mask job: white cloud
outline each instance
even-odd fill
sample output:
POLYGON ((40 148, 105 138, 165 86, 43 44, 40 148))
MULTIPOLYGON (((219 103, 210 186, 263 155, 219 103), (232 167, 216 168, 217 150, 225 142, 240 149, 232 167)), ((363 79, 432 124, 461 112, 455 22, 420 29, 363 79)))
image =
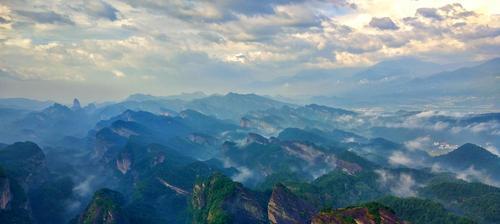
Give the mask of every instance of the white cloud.
POLYGON ((124 73, 118 70, 113 70, 112 72, 115 77, 118 78, 122 78, 126 76, 124 73))
POLYGON ((379 177, 378 182, 384 187, 389 188, 392 193, 397 196, 404 197, 409 197, 416 196, 416 190, 415 190, 418 186, 416 182, 411 175, 405 173, 395 174, 383 169, 375 170, 379 177))
MULTIPOLYGON (((461 1, 463 6, 453 5, 445 6, 455 1, 391 1, 387 0, 358 2, 354 4, 349 1, 309 1, 297 2, 275 1, 257 4, 250 1, 226 2, 184 1, 98 1, 89 3, 82 1, 36 1, 8 1, 0 3, 0 40, 0 57, 7 60, 0 62, 0 67, 17 72, 13 75, 48 80, 84 80, 97 82, 106 80, 105 75, 116 69, 126 71, 128 77, 140 77, 144 74, 155 76, 159 87, 166 79, 178 88, 187 87, 183 80, 199 80, 200 76, 219 84, 216 74, 230 73, 239 75, 242 83, 270 80, 279 76, 292 75, 311 68, 335 68, 349 66, 365 66, 390 58, 404 56, 414 56, 435 61, 452 62, 465 59, 473 60, 490 58, 499 54, 494 50, 500 46, 498 6, 487 1, 461 1), (428 18, 416 13, 419 8, 434 8, 444 19, 430 23, 428 18), (191 60, 174 61, 184 55, 193 53, 207 56, 191 60), (367 26, 374 17, 379 18, 376 25, 391 29, 374 29, 367 26), (193 64, 216 65, 223 68, 208 69, 204 66, 193 66, 193 64), (49 43, 58 44, 51 48, 43 48, 49 43), (400 28, 396 30, 389 20, 400 28)), ((447 124, 436 124, 435 129, 445 129, 447 124)))
POLYGON ((413 150, 421 150, 426 151, 431 143, 432 140, 430 136, 422 136, 424 137, 419 137, 413 140, 405 142, 404 144, 408 149, 413 150))
POLYGON ((389 163, 392 165, 399 165, 410 166, 414 166, 415 161, 411 158, 404 154, 403 152, 399 151, 395 151, 394 154, 393 152, 389 158, 389 163))
POLYGON ((490 152, 500 157, 500 151, 496 146, 489 142, 487 142, 484 146, 484 148, 488 150, 490 152))
POLYGON ((468 170, 463 170, 457 173, 457 178, 460 179, 470 182, 479 180, 483 183, 494 186, 499 187, 500 187, 500 183, 488 175, 481 171, 476 169, 472 166, 467 169, 468 170))

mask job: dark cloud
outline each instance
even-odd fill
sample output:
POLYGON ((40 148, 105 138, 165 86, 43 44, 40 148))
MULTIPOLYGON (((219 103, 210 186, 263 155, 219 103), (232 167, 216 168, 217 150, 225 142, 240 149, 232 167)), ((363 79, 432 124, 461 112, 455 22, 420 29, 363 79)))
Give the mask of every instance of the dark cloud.
MULTIPOLYGON (((275 7, 281 5, 290 5, 307 3, 307 0, 223 0, 210 0, 206 1, 200 0, 175 2, 163 1, 141 0, 126 0, 127 3, 132 6, 138 8, 146 8, 149 10, 160 13, 165 13, 183 19, 205 22, 225 22, 239 19, 237 15, 254 16, 271 15, 275 14, 275 7), (218 16, 208 17, 202 12, 200 12, 200 8, 206 7, 208 4, 217 11, 218 16)), ((334 7, 356 9, 357 5, 348 0, 320 0, 316 2, 329 4, 334 7)))
POLYGON ((66 16, 57 13, 52 11, 45 11, 41 12, 35 11, 31 11, 17 10, 16 13, 24 17, 30 18, 36 22, 40 23, 57 24, 55 23, 64 24, 74 24, 74 22, 66 16))
POLYGON ((462 5, 458 3, 453 3, 455 4, 449 4, 439 8, 421 8, 417 9, 417 13, 416 11, 417 16, 422 16, 426 18, 437 20, 439 21, 451 18, 452 19, 457 19, 464 18, 477 15, 475 12, 466 10, 462 5))
POLYGON ((119 11, 114 7, 108 3, 107 3, 103 1, 97 1, 99 0, 95 1, 86 1, 82 4, 81 4, 70 6, 75 11, 83 13, 89 16, 90 17, 98 19, 106 19, 112 21, 114 21, 118 19, 118 17, 119 11))
POLYGON ((397 30, 400 28, 388 17, 380 17, 382 18, 373 17, 369 24, 372 27, 382 30, 397 30))
POLYGON ((434 8, 421 8, 417 9, 417 14, 424 17, 437 20, 443 20, 444 18, 438 13, 438 9, 434 8))
POLYGON ((0 17, 0 24, 5 24, 10 23, 10 20, 6 18, 0 17))
POLYGON ((103 18, 107 19, 111 21, 114 21, 119 17, 117 16, 119 11, 111 5, 105 2, 100 1, 102 2, 94 2, 90 4, 86 4, 86 10, 89 15, 99 18, 103 18))
MULTIPOLYGON (((303 3, 307 0, 256 0, 252 1, 244 0, 230 0, 228 1, 221 1, 224 2, 221 6, 225 6, 232 11, 243 14, 248 15, 266 14, 270 14, 274 13, 274 7, 277 5, 281 5, 303 3)), ((329 3, 337 7, 348 7, 353 9, 357 9, 357 5, 347 0, 323 0, 319 2, 329 3)))

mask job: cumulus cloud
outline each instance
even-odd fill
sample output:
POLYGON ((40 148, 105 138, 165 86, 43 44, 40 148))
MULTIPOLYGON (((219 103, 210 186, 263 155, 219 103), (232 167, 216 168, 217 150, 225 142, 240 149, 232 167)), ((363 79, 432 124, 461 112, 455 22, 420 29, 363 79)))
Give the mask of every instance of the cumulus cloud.
MULTIPOLYGON (((142 77, 148 76, 155 77, 155 89, 194 88, 187 80, 202 80, 220 84, 220 78, 229 73, 246 79, 233 88, 240 89, 250 82, 269 80, 278 76, 292 75, 308 69, 329 69, 341 67, 365 66, 387 59, 405 56, 416 56, 431 60, 449 62, 460 59, 485 59, 498 55, 500 27, 497 11, 478 11, 481 7, 467 8, 459 4, 446 5, 433 3, 410 4, 410 0, 390 2, 385 10, 378 4, 367 2, 312 0, 234 1, 155 1, 151 0, 133 1, 21 1, 5 0, 0 5, 0 27, 4 32, 0 32, 0 57, 7 59, 0 62, 0 67, 15 71, 11 74, 46 80, 68 80, 98 82, 106 81, 113 69, 127 73, 127 78, 135 78, 138 84, 152 84, 142 77), (204 55, 200 57, 175 63, 177 59, 187 54, 204 55), (163 88, 166 81, 172 82, 172 88, 163 88), (408 9, 400 13, 397 7, 408 9), (223 69, 214 69, 215 64, 223 69)), ((230 87, 210 86, 205 86, 210 91, 223 91, 230 87)))

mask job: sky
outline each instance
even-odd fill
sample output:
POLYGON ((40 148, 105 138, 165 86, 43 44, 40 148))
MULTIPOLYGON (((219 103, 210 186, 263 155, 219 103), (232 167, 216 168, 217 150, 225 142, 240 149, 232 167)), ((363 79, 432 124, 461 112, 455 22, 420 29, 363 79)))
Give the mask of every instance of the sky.
MULTIPOLYGON (((441 1, 413 0, 369 0, 361 1, 339 0, 231 0, 208 1, 184 0, 158 1, 153 0, 93 1, 69 0, 0 0, 0 97, 22 97, 68 101, 76 97, 89 101, 102 101, 119 99, 138 92, 156 95, 165 95, 199 91, 208 93, 243 92, 256 92, 254 83, 264 83, 284 77, 290 77, 308 70, 331 70, 340 68, 365 67, 386 60, 403 57, 411 57, 443 64, 486 60, 498 56, 500 51, 500 2, 488 0, 441 1)), ((288 94, 279 90, 260 88, 263 94, 288 94)))

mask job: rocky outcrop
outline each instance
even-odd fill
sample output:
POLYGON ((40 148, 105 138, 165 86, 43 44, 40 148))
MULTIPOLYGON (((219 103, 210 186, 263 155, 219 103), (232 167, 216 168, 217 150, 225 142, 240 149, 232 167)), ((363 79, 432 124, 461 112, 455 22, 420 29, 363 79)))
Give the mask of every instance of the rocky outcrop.
POLYGON ((169 183, 165 180, 161 178, 157 178, 160 182, 161 183, 166 187, 176 192, 177 194, 182 195, 188 195, 191 193, 187 191, 171 184, 169 183))
POLYGON ((70 108, 74 111, 79 110, 82 108, 80 102, 76 97, 73 101, 72 107, 70 108))
POLYGON ((264 198, 258 193, 245 188, 239 183, 234 182, 230 179, 220 174, 215 174, 205 181, 195 185, 193 191, 192 203, 193 211, 193 223, 253 223, 267 223, 267 216, 264 198))
POLYGON ((310 224, 350 224, 354 223, 359 224, 404 224, 405 222, 401 221, 394 213, 391 209, 380 204, 376 203, 371 203, 360 206, 327 211, 323 211, 315 215, 312 220, 310 224))
POLYGON ((127 224, 130 222, 122 209, 124 202, 124 197, 118 192, 108 189, 101 189, 95 193, 92 200, 88 206, 85 210, 84 213, 79 216, 77 223, 80 224, 127 224))
POLYGON ((0 166, 0 223, 15 223, 24 224, 33 223, 29 206, 28 207, 27 197, 22 187, 18 184, 16 180, 7 176, 6 171, 0 166))
POLYGON ((119 171, 123 174, 126 174, 131 168, 132 164, 132 160, 130 154, 126 153, 123 153, 119 155, 116 161, 116 166, 119 171))
POLYGON ((316 210, 312 205, 301 199, 295 195, 288 189, 281 184, 277 184, 274 188, 270 199, 268 205, 268 216, 270 223, 275 224, 294 224, 309 223, 316 210))
POLYGON ((4 210, 9 208, 10 203, 12 199, 12 193, 10 189, 10 180, 6 177, 0 177, 0 210, 4 210))
POLYGON ((268 139, 258 134, 254 133, 248 133, 248 135, 246 139, 246 144, 256 143, 259 144, 267 144, 269 143, 268 139))

